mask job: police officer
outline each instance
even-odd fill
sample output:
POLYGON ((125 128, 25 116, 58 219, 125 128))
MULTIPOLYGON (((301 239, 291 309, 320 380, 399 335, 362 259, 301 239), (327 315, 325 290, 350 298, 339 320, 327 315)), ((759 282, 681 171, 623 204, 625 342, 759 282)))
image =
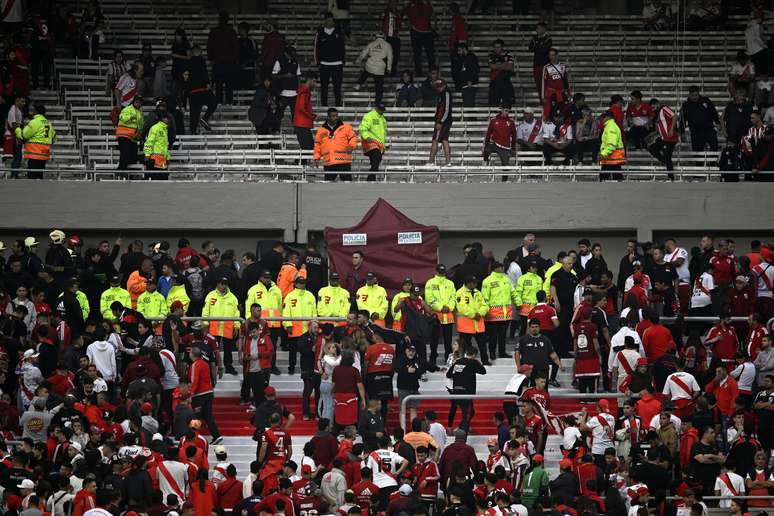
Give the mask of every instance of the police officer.
POLYGON ((37 103, 30 105, 31 120, 23 127, 15 127, 15 137, 23 143, 23 157, 28 160, 28 179, 42 179, 46 164, 50 159, 52 146, 56 139, 56 131, 52 124, 45 118, 46 110, 44 104, 37 103))

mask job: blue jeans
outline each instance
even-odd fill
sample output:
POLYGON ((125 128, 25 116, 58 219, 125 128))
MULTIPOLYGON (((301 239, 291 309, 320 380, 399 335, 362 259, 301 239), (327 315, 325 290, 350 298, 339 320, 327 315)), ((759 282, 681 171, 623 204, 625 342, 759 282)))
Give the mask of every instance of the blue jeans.
POLYGON ((321 417, 326 418, 330 421, 333 421, 335 404, 334 403, 334 399, 332 393, 333 385, 331 381, 327 380, 323 380, 320 384, 321 402, 321 417))

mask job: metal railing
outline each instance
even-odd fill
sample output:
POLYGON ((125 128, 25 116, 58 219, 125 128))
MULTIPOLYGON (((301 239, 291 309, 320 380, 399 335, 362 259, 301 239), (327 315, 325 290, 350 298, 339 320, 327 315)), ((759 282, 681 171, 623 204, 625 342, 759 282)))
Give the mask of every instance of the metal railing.
MULTIPOLYGON (((434 400, 496 400, 509 400, 518 401, 521 396, 514 394, 461 394, 457 395, 453 394, 413 394, 407 396, 401 400, 399 414, 401 427, 406 431, 407 430, 406 417, 406 410, 408 402, 413 401, 434 400)), ((551 394, 551 399, 577 399, 581 400, 586 399, 600 399, 617 398, 615 399, 628 398, 624 393, 558 393, 551 394)))

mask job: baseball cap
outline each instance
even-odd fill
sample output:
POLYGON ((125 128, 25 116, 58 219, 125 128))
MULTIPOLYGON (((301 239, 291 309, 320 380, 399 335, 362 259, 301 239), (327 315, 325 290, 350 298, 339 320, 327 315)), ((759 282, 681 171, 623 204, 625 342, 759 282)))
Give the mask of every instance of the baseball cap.
POLYGON ((632 266, 635 267, 641 267, 642 265, 641 261, 637 260, 636 260, 632 262, 632 266))
MULTIPOLYGON (((24 489, 34 489, 35 487, 35 483, 30 479, 23 479, 21 483, 16 486, 17 488, 24 489)), ((71 446, 72 446, 77 443, 72 443, 71 446)))
POLYGON ((376 277, 375 273, 370 271, 366 273, 366 279, 375 279, 376 277))
POLYGON ((330 279, 332 280, 336 280, 340 279, 340 277, 338 273, 334 272, 333 271, 330 275, 330 279))
POLYGON ((224 276, 219 278, 218 283, 228 283, 229 281, 227 277, 224 276))
POLYGON ((648 366, 648 362, 647 358, 641 357, 642 358, 638 358, 636 362, 636 367, 643 366, 648 366))
POLYGON ((530 107, 526 107, 523 109, 523 113, 528 114, 534 114, 534 109, 530 107))
POLYGON ((749 280, 748 277, 747 277, 743 275, 737 275, 735 279, 736 282, 747 283, 748 283, 749 280))
POLYGON ((460 440, 464 441, 467 437, 467 433, 463 430, 462 429, 459 429, 455 430, 454 435, 455 440, 460 440))
POLYGON ((39 356, 39 353, 32 349, 29 349, 25 351, 23 355, 23 359, 27 359, 34 358, 39 356))
POLYGON ((402 283, 403 284, 413 284, 413 281, 411 277, 405 277, 402 283))
POLYGON ((386 105, 382 102, 375 104, 375 108, 381 111, 386 111, 386 105))
POLYGON ((407 351, 408 350, 412 350, 416 351, 416 347, 412 344, 410 344, 406 346, 407 351))
POLYGON ((411 289, 411 293, 418 294, 421 292, 421 288, 420 287, 415 285, 411 289))
POLYGON ((113 283, 119 283, 120 281, 120 276, 116 274, 115 274, 110 277, 110 282, 113 283))
POLYGON ((153 407, 150 402, 146 402, 141 405, 141 411, 144 415, 148 415, 152 413, 153 407))
POLYGON ((272 276, 271 272, 267 270, 263 270, 260 275, 260 277, 267 277, 271 278, 272 276))
POLYGON ((435 269, 437 272, 442 273, 446 272, 446 266, 443 264, 438 264, 435 269))
POLYGON ((609 401, 606 399, 600 399, 598 403, 598 406, 601 411, 605 412, 609 412, 610 410, 609 401))
POLYGON ((183 304, 180 300, 175 300, 170 306, 170 311, 174 311, 178 309, 184 309, 184 305, 183 304))
POLYGON ((533 461, 536 462, 542 463, 544 462, 544 458, 542 454, 535 454, 532 458, 533 461))
POLYGON ((296 278, 295 277, 294 283, 297 284, 306 283, 306 278, 300 276, 296 278))
POLYGON ((312 473, 312 469, 310 465, 306 464, 303 464, 301 468, 301 474, 310 474, 312 473))
POLYGON ((218 455, 226 455, 227 453, 226 448, 222 445, 217 445, 219 446, 215 447, 215 454, 218 455))
POLYGON ((529 364, 521 364, 519 367, 518 372, 521 374, 528 374, 532 371, 533 367, 533 365, 529 364))
POLYGON ((154 433, 152 437, 152 441, 163 441, 164 439, 161 433, 154 433))
POLYGON ((583 296, 592 295, 593 293, 592 289, 588 287, 585 287, 583 291, 583 296))
POLYGON ((24 243, 26 247, 33 247, 38 245, 39 243, 36 238, 32 237, 33 236, 29 236, 24 239, 24 243))
POLYGON ((407 484, 402 484, 399 489, 399 493, 403 496, 410 496, 413 490, 412 490, 411 486, 407 484))
POLYGON ((267 386, 264 390, 264 395, 267 396, 276 396, 276 389, 272 386, 267 386))
POLYGON ((573 464, 571 460, 567 459, 562 459, 559 463, 560 470, 561 469, 571 469, 573 464))

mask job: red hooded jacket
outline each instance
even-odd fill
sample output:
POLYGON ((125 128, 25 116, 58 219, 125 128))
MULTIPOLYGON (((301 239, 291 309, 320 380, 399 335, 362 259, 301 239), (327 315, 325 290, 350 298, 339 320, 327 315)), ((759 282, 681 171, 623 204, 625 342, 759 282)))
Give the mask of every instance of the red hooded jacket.
POLYGON ((298 87, 293 119, 293 127, 306 128, 312 128, 317 115, 313 111, 311 96, 311 92, 309 88, 306 84, 302 84, 298 87))

